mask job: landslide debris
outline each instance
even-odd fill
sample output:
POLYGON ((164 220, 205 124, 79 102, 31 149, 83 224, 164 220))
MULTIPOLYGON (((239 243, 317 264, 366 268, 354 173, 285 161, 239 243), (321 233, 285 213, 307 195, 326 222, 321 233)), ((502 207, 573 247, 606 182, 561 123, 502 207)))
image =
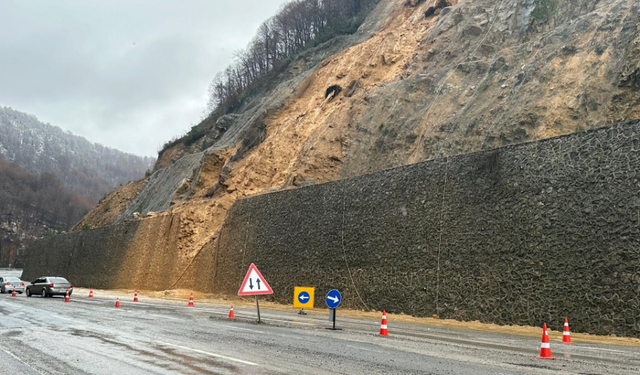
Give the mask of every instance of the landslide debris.
POLYGON ((87 215, 70 230, 75 231, 92 229, 113 224, 145 185, 149 179, 144 179, 129 183, 113 191, 100 200, 97 206, 90 211, 87 215))

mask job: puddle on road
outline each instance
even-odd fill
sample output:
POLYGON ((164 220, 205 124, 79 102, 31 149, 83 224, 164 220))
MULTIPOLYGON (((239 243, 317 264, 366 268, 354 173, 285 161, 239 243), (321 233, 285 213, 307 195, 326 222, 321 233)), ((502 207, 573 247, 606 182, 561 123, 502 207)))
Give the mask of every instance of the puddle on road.
POLYGON ((5 338, 13 338, 21 336, 23 333, 22 331, 14 330, 10 330, 2 333, 2 337, 5 338))
POLYGON ((141 343, 141 345, 148 345, 162 352, 161 354, 148 350, 137 348, 129 344, 118 341, 114 335, 102 334, 96 332, 78 329, 69 329, 61 330, 77 337, 90 338, 96 339, 106 344, 124 349, 139 355, 150 358, 151 359, 140 359, 141 361, 154 366, 179 373, 185 373, 185 367, 199 374, 216 375, 222 375, 223 373, 210 369, 215 368, 229 370, 233 372, 239 372, 238 367, 223 362, 208 358, 199 358, 179 353, 172 349, 157 345, 153 345, 145 343, 141 343))
MULTIPOLYGON (((219 361, 209 358, 199 358, 179 353, 174 349, 165 347, 161 345, 154 345, 156 349, 161 351, 168 355, 179 358, 180 362, 190 368, 198 372, 203 371, 199 366, 193 365, 193 362, 196 362, 215 367, 223 368, 235 372, 239 372, 239 367, 232 365, 219 361)), ((213 374, 217 375, 222 373, 212 372, 208 370, 202 373, 213 374)))

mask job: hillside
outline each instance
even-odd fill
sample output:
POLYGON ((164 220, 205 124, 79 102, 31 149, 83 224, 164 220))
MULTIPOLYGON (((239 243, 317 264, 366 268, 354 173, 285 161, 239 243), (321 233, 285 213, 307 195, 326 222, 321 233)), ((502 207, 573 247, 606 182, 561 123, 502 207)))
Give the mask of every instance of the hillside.
POLYGON ((16 163, 34 174, 53 173, 70 191, 95 203, 108 192, 122 184, 142 178, 155 162, 153 158, 136 156, 97 144, 52 125, 42 123, 34 116, 5 107, 0 107, 0 153, 5 159, 16 163))
POLYGON ((0 266, 15 265, 19 266, 24 264, 24 248, 30 245, 34 239, 46 234, 52 235, 68 229, 85 215, 93 207, 89 201, 70 192, 59 180, 55 175, 46 172, 39 175, 32 174, 15 163, 6 161, 0 155, 0 222, 0 266))
POLYGON ((153 175, 133 192, 129 189, 113 192, 77 227, 97 227, 132 219, 134 213, 166 212, 184 219, 177 251, 190 259, 208 242, 214 240, 229 208, 236 199, 261 193, 340 179, 421 161, 561 135, 629 119, 640 118, 640 36, 638 32, 639 3, 633 0, 525 1, 512 0, 422 1, 382 0, 353 35, 340 36, 302 52, 281 73, 273 74, 268 84, 254 89, 231 113, 217 112, 195 128, 203 137, 186 137, 174 142, 161 152, 153 175), (107 205, 111 214, 107 221, 101 214, 107 205))
POLYGON ((7 107, 0 107, 0 266, 23 263, 26 249, 35 239, 47 234, 53 234, 68 230, 80 220, 99 200, 116 187, 144 177, 147 170, 152 168, 153 158, 136 156, 90 142, 54 126, 40 122, 35 116, 20 112, 7 107))

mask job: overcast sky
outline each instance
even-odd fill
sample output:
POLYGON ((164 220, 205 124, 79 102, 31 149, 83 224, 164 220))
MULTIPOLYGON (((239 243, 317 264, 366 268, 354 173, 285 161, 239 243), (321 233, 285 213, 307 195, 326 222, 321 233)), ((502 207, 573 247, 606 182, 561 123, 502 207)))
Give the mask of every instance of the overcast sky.
POLYGON ((102 144, 135 154, 155 156, 159 146, 174 136, 182 134, 200 120, 207 101, 207 88, 216 73, 228 65, 235 51, 245 47, 261 23, 276 12, 287 0, 19 0, 0 0, 0 106, 6 106, 35 115, 40 119, 102 144))

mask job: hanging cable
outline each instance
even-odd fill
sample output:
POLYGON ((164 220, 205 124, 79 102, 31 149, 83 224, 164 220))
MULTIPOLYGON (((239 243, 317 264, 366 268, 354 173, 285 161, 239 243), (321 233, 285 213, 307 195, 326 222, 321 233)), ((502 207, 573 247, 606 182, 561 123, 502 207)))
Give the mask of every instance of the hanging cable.
POLYGON ((346 195, 344 189, 345 180, 343 183, 342 191, 343 199, 342 219, 341 234, 341 242, 345 264, 352 284, 356 293, 356 294, 367 311, 371 311, 362 298, 354 281, 350 268, 347 257, 344 236, 345 215, 346 205, 346 195))

